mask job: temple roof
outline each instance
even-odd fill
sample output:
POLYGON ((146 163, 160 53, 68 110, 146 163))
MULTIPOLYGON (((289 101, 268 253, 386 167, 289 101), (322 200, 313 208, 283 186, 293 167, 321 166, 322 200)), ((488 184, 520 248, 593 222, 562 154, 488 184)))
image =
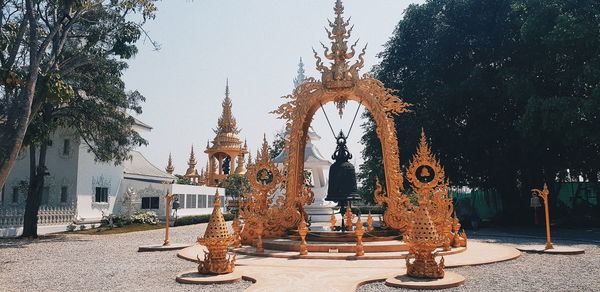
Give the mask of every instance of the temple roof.
POLYGON ((212 148, 226 147, 227 148, 242 148, 242 142, 237 135, 240 131, 237 127, 237 123, 233 115, 232 110, 232 102, 230 96, 229 86, 227 80, 225 94, 225 98, 222 103, 222 113, 218 120, 217 128, 213 130, 216 135, 212 143, 213 143, 212 148))
POLYGON ((124 174, 134 175, 145 176, 156 178, 167 179, 175 179, 176 177, 165 172, 155 166, 146 159, 140 152, 136 151, 131 151, 131 159, 123 162, 123 170, 124 174))

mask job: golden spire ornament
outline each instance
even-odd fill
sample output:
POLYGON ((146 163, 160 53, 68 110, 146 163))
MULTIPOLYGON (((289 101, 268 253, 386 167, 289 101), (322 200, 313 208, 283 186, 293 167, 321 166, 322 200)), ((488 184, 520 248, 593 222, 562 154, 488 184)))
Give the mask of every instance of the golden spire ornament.
POLYGON ((301 238, 300 247, 300 252, 299 250, 300 255, 307 255, 308 253, 306 238, 307 233, 308 235, 309 230, 307 226, 307 224, 304 219, 302 219, 298 227, 298 233, 301 238))
POLYGON ((365 232, 363 224, 361 220, 361 218, 360 213, 357 217, 356 225, 354 231, 357 238, 356 251, 356 256, 360 256, 364 255, 364 250, 362 238, 365 232))
POLYGON ((170 152, 169 154, 168 163, 165 169, 166 172, 170 174, 173 174, 174 170, 174 167, 172 161, 172 156, 170 152))
POLYGON ((198 272, 202 274, 223 274, 233 272, 235 265, 236 256, 230 257, 232 256, 227 257, 227 248, 235 242, 235 235, 229 233, 228 229, 221 210, 221 202, 218 190, 216 191, 214 202, 214 207, 206 230, 204 236, 197 239, 198 243, 205 246, 208 250, 202 261, 198 256, 198 272))
POLYGON ((351 209, 352 208, 346 207, 345 216, 344 214, 345 220, 345 227, 346 231, 352 231, 352 227, 353 223, 352 224, 353 219, 353 215, 351 209))
POLYGON ((199 183, 200 175, 197 170, 196 167, 196 163, 193 144, 192 146, 188 163, 188 170, 187 168, 185 175, 182 177, 186 178, 190 179, 190 180, 193 184, 197 184, 199 183))
POLYGON ((427 208, 427 203, 417 207, 413 210, 412 219, 407 233, 404 237, 404 241, 408 244, 410 255, 406 258, 407 274, 412 277, 429 278, 444 278, 444 261, 443 256, 439 264, 436 263, 433 251, 446 240, 443 236, 438 233, 432 221, 427 208), (413 263, 410 262, 410 256, 415 258, 413 263))
MULTIPOLYGON (((313 50, 314 55, 317 60, 317 68, 322 74, 322 81, 325 87, 331 89, 341 89, 353 87, 359 81, 358 70, 362 68, 364 64, 364 57, 366 46, 363 49, 355 63, 350 66, 348 61, 355 56, 357 41, 352 45, 349 52, 347 40, 351 37, 352 27, 348 28, 349 24, 349 19, 345 20, 343 16, 344 8, 341 0, 337 0, 334 7, 335 17, 333 22, 329 21, 329 25, 330 29, 326 29, 328 37, 331 41, 331 47, 326 47, 322 42, 321 44, 324 50, 324 55, 326 59, 333 61, 330 68, 324 65, 314 49, 313 50)), ((343 111, 348 100, 345 95, 339 95, 334 100, 339 112, 340 118, 343 114, 343 111)))
POLYGON ((371 213, 371 211, 369 211, 367 219, 367 223, 368 225, 367 230, 370 232, 374 230, 374 226, 373 225, 374 221, 373 217, 371 213))
POLYGON ((240 219, 239 214, 237 215, 236 215, 232 223, 232 228, 234 231, 235 239, 234 246, 237 248, 242 248, 241 237, 242 224, 240 219))
POLYGON ((336 218, 335 213, 332 209, 332 214, 330 218, 330 229, 331 231, 335 231, 335 227, 336 227, 335 225, 337 221, 336 218))

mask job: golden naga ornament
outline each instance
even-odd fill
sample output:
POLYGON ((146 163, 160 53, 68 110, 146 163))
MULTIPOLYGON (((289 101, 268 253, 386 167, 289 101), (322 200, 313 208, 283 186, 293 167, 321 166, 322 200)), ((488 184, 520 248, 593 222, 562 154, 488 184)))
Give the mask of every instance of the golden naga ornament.
MULTIPOLYGON (((282 182, 282 188, 285 192, 280 210, 286 211, 285 216, 281 215, 279 223, 284 231, 295 228, 306 214, 303 205, 311 203, 312 199, 304 181, 304 153, 310 125, 317 110, 323 105, 329 102, 335 102, 341 113, 347 101, 358 101, 369 110, 377 126, 377 135, 382 145, 386 189, 378 201, 381 204, 392 204, 397 201, 401 203, 396 206, 396 212, 405 213, 410 205, 408 198, 401 193, 403 181, 400 166, 398 144, 393 115, 408 112, 409 105, 393 94, 392 90, 385 88, 382 82, 365 75, 360 76, 359 71, 363 66, 365 49, 361 51, 355 61, 351 63, 356 54, 356 43, 348 46, 348 40, 351 36, 349 21, 344 19, 342 2, 337 0, 334 7, 335 17, 334 21, 329 23, 328 37, 331 42, 329 47, 324 45, 324 57, 331 62, 325 65, 322 58, 315 52, 317 70, 321 73, 321 80, 310 78, 296 88, 292 94, 284 97, 289 100, 273 112, 286 122, 286 132, 290 134, 285 138, 285 150, 288 155, 283 164, 285 176, 282 182)), ((400 229, 404 228, 403 223, 396 224, 390 220, 389 225, 393 228, 400 229)))
POLYGON ((441 244, 446 241, 445 237, 437 232, 428 211, 428 204, 424 203, 414 209, 412 216, 412 220, 407 233, 404 237, 404 241, 408 244, 409 248, 410 256, 406 258, 407 275, 414 277, 427 278, 444 278, 444 259, 442 258, 439 264, 436 263, 434 250, 441 244), (411 264, 410 257, 414 257, 415 259, 411 264))
POLYGON ((215 195, 214 206, 206 231, 203 237, 199 237, 197 240, 198 244, 205 245, 209 252, 205 253, 203 261, 198 256, 198 272, 202 274, 223 274, 233 272, 235 265, 236 256, 230 257, 232 256, 227 257, 228 246, 233 244, 235 241, 235 236, 229 233, 227 226, 220 208, 221 206, 221 202, 218 190, 215 195))

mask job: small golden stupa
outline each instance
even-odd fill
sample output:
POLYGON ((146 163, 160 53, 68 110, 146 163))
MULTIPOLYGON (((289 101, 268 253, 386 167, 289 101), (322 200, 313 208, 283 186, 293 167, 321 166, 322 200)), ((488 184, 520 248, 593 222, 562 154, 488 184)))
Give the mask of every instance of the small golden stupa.
POLYGON ((233 272, 235 265, 235 254, 232 258, 227 256, 228 246, 235 243, 235 235, 229 233, 228 228, 220 208, 221 204, 219 193, 217 189, 214 201, 214 207, 204 236, 197 239, 198 244, 205 245, 209 253, 205 253, 204 260, 200 260, 198 256, 198 272, 202 274, 224 274, 233 272))
POLYGON ((414 209, 412 219, 406 234, 403 239, 408 244, 410 253, 415 259, 413 263, 410 263, 410 257, 406 258, 407 273, 409 276, 423 278, 444 278, 444 261, 443 256, 438 266, 435 260, 435 254, 432 252, 446 240, 443 236, 438 233, 427 209, 427 204, 423 204, 414 209))

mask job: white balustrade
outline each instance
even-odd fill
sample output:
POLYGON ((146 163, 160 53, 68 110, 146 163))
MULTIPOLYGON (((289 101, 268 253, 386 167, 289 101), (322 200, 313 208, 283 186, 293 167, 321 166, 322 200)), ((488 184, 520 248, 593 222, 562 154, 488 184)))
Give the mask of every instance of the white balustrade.
MULTIPOLYGON (((38 218, 38 225, 53 225, 66 224, 71 222, 75 219, 76 213, 76 209, 74 205, 70 205, 52 206, 44 205, 39 207, 38 218)), ((25 212, 24 206, 0 206, 0 228, 22 227, 23 223, 23 216, 25 212)))

